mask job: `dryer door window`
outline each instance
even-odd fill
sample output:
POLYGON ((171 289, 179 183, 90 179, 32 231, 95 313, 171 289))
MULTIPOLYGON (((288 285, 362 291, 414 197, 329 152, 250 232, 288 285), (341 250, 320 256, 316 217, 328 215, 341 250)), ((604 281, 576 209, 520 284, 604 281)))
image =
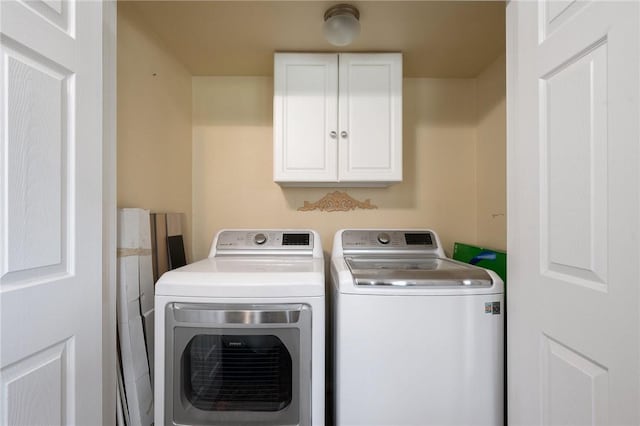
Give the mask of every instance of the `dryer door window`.
POLYGON ((187 345, 182 356, 181 375, 184 381, 183 390, 186 399, 192 406, 205 411, 263 411, 270 412, 282 410, 291 403, 293 390, 292 357, 285 345, 279 338, 273 335, 222 335, 200 334, 193 337, 187 345))

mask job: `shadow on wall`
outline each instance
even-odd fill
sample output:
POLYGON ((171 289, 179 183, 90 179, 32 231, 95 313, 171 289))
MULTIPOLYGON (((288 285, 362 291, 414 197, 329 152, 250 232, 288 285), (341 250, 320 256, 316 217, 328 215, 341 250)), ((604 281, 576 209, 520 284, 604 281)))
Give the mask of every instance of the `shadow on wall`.
POLYGON ((429 227, 436 229, 448 250, 456 240, 476 242, 476 79, 403 79, 403 182, 386 188, 340 188, 359 201, 369 199, 378 209, 331 213, 296 211, 305 201, 314 202, 337 188, 293 188, 281 187, 273 182, 273 137, 272 133, 273 89, 272 77, 193 77, 193 229, 195 238, 194 259, 205 257, 212 237, 218 229, 229 227, 251 228, 284 227, 312 228, 320 231, 325 249, 330 250, 333 235, 338 229, 353 227, 429 227))
MULTIPOLYGON (((469 133, 447 141, 452 134, 463 129, 474 130, 476 123, 475 99, 471 98, 472 93, 460 93, 460 89, 473 90, 470 84, 473 80, 404 79, 403 102, 403 182, 384 188, 341 188, 359 200, 370 199, 380 209, 400 210, 417 208, 424 194, 416 193, 421 186, 417 184, 418 178, 426 177, 432 182, 443 185, 446 180, 456 179, 455 169, 448 166, 456 162, 456 153, 460 151, 457 147, 470 144, 469 133)), ((194 104, 194 125, 217 126, 272 126, 273 96, 273 85, 270 77, 265 77, 268 81, 269 91, 265 91, 265 82, 254 82, 249 84, 259 95, 256 100, 246 93, 247 77, 228 77, 229 84, 221 88, 214 96, 230 100, 213 114, 197 117, 195 112, 203 107, 194 104), (237 96, 238 90, 242 85, 245 96, 237 96)), ((308 188, 282 187, 282 192, 289 208, 296 211, 306 201, 316 201, 335 188, 308 188)), ((461 167, 469 167, 462 161, 461 167)))
POLYGON ((273 77, 230 77, 193 77, 194 90, 193 95, 193 126, 214 127, 272 127, 273 121, 273 77))
POLYGON ((506 112, 505 108, 506 96, 506 56, 502 55, 494 61, 478 78, 478 105, 476 121, 479 123, 486 119, 496 110, 500 108, 504 110, 505 120, 503 131, 506 132, 506 112))

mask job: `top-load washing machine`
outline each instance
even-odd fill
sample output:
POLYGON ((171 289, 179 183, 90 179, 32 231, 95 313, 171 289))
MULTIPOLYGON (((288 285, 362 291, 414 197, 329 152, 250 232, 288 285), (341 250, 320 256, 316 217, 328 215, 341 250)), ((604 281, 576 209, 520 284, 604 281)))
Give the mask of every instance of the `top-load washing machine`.
POLYGON ((503 283, 495 273, 446 258, 437 234, 430 230, 341 230, 335 235, 331 266, 334 319, 335 417, 337 426, 367 425, 412 426, 441 425, 503 425, 504 358, 503 354, 504 316, 503 283))
POLYGON ((155 307, 155 425, 324 425, 324 362, 325 288, 323 253, 318 233, 308 230, 223 230, 217 234, 212 245, 209 258, 166 273, 161 277, 156 286, 155 307))

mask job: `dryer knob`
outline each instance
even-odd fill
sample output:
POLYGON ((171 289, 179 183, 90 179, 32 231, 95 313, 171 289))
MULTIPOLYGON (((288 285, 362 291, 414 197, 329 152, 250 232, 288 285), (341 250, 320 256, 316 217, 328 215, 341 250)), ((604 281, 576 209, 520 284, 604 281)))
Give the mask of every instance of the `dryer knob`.
POLYGON ((390 238, 389 234, 385 233, 379 233, 377 237, 378 241, 382 244, 387 244, 390 242, 390 238))
POLYGON ((267 240, 267 239, 266 235, 262 233, 257 233, 254 238, 254 242, 259 245, 260 245, 264 244, 267 240))

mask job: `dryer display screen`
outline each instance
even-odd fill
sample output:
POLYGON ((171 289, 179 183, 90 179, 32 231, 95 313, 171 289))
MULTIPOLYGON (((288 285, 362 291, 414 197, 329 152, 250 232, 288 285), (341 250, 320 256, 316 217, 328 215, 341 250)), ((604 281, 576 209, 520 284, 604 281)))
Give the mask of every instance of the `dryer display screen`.
POLYGON ((309 245, 310 238, 308 233, 283 233, 282 244, 284 246, 305 246, 309 245))

